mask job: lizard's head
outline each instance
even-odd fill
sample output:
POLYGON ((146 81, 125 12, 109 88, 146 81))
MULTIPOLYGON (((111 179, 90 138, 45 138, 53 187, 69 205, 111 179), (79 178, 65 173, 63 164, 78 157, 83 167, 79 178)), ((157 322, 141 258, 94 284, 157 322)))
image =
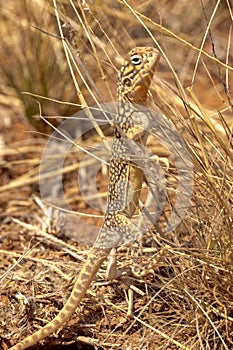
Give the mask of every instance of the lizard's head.
POLYGON ((136 47, 130 51, 125 60, 120 70, 118 84, 118 94, 120 101, 136 103, 141 104, 145 104, 149 87, 160 57, 160 53, 157 49, 150 47, 136 47))

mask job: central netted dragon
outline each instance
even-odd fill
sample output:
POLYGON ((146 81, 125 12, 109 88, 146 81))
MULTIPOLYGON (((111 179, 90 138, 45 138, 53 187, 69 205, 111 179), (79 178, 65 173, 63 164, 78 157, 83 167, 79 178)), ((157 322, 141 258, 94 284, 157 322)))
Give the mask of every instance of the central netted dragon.
POLYGON ((139 203, 139 198, 143 180, 143 172, 139 165, 135 164, 128 155, 127 144, 127 139, 143 145, 146 141, 147 134, 138 128, 135 120, 137 116, 137 107, 130 108, 129 106, 141 105, 146 107, 148 90, 158 63, 160 55, 157 49, 149 47, 136 47, 129 52, 119 72, 118 87, 119 107, 115 122, 116 123, 110 161, 109 172, 108 197, 106 213, 102 225, 95 243, 90 252, 88 257, 81 270, 78 276, 70 296, 56 317, 43 327, 11 347, 10 350, 22 350, 37 343, 58 330, 72 315, 80 303, 101 265, 109 254, 111 249, 120 245, 124 242, 132 240, 137 234, 137 227, 132 223, 131 219, 139 203))

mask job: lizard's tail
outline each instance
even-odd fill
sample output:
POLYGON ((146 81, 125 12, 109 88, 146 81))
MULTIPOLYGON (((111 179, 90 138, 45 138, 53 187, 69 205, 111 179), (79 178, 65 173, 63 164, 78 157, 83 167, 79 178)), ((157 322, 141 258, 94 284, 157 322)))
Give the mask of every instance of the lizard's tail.
POLYGON ((80 274, 66 303, 55 318, 39 330, 21 341, 14 346, 8 349, 11 350, 23 350, 33 345, 42 340, 46 337, 52 334, 58 330, 71 316, 79 305, 88 288, 94 277, 98 271, 102 263, 108 255, 109 251, 108 249, 101 249, 93 248, 93 249, 82 268, 80 274))

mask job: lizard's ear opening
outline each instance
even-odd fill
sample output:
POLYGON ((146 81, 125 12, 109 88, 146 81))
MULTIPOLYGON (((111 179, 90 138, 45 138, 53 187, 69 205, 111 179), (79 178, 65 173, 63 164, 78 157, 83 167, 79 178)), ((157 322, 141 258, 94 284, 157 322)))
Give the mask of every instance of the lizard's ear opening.
POLYGON ((127 77, 128 78, 123 79, 122 83, 124 86, 125 87, 130 87, 132 84, 132 80, 131 79, 127 77))

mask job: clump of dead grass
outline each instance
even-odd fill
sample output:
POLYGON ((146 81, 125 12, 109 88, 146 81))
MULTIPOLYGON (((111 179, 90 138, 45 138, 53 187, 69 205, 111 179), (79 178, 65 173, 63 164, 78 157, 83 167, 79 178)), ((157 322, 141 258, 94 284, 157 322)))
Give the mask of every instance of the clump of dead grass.
POLYGON ((65 58, 60 40, 45 33, 56 34, 56 22, 52 13, 52 9, 46 1, 41 0, 37 3, 22 0, 16 3, 10 2, 4 5, 1 14, 1 26, 2 38, 0 47, 1 85, 1 100, 3 104, 11 107, 18 106, 20 102, 26 117, 33 126, 40 131, 46 132, 49 128, 39 116, 39 103, 43 114, 53 116, 52 122, 57 126, 60 115, 72 114, 77 108, 72 107, 72 105, 54 103, 45 99, 47 97, 57 100, 67 101, 71 103, 75 101, 75 91, 70 85, 70 75, 65 62, 65 58), (44 99, 30 97, 23 92, 31 93, 43 96, 44 99))

